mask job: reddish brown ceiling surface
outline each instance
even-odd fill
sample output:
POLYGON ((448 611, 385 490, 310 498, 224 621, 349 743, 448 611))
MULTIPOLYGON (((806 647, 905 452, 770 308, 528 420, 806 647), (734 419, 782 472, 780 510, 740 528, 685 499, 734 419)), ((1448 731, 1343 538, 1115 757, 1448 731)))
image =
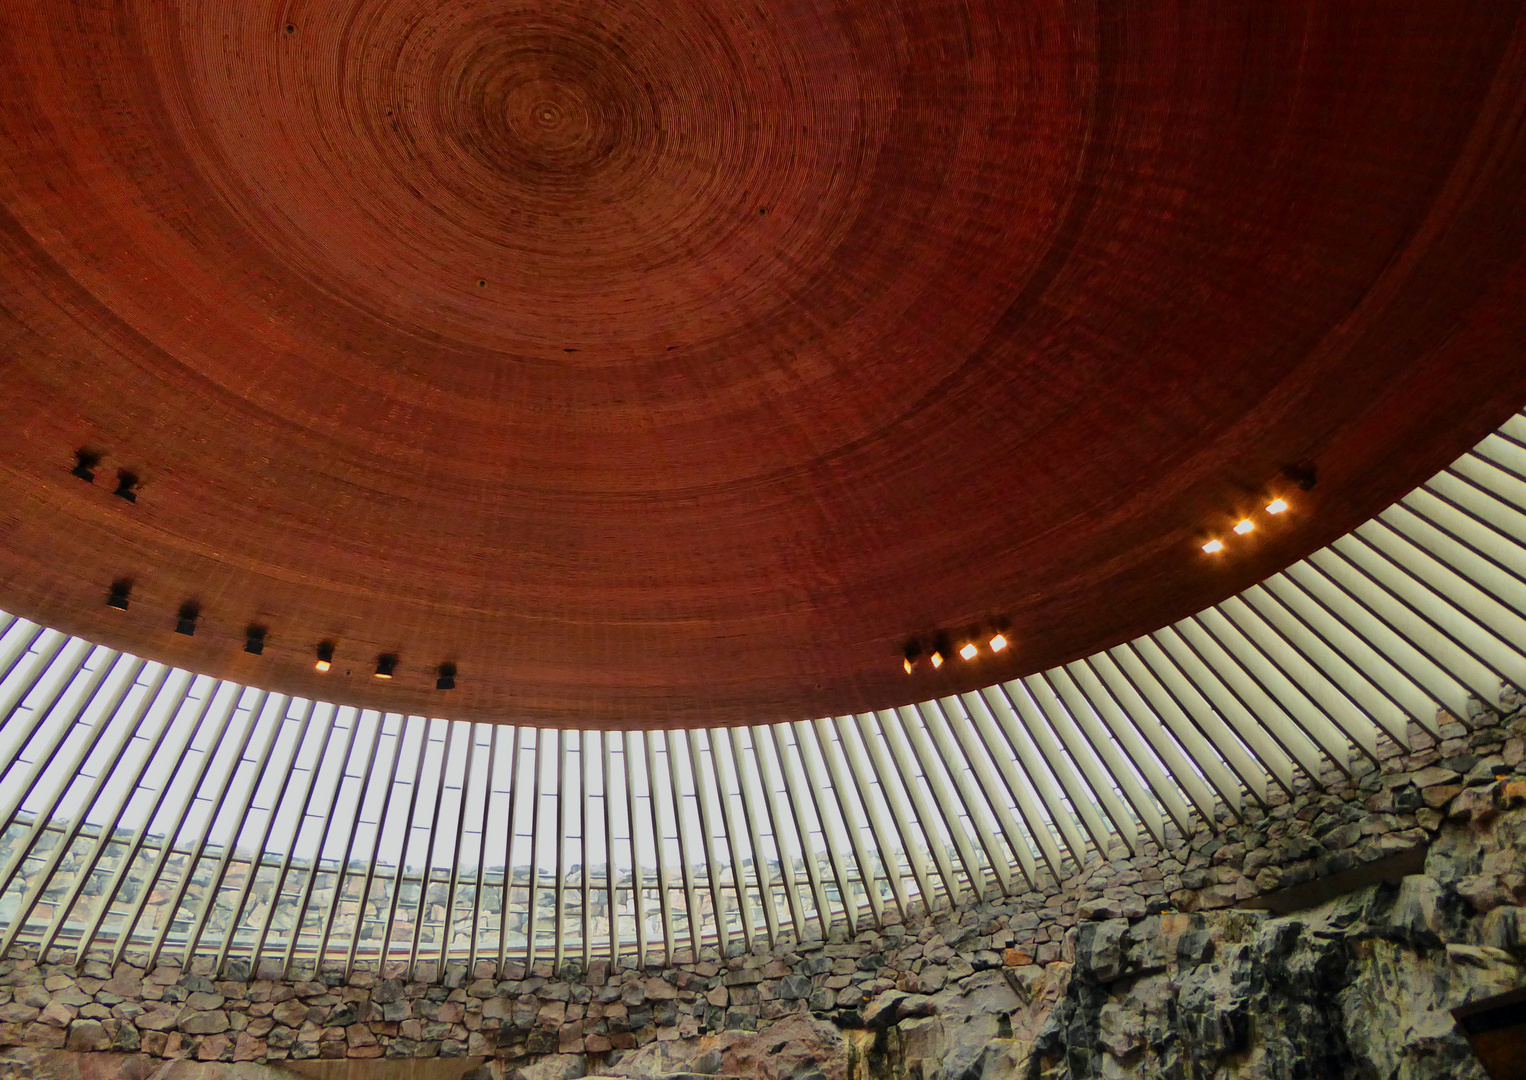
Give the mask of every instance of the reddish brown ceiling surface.
POLYGON ((1111 644, 1213 602, 1362 521, 1526 402, 1526 58, 1521 3, 947 2, 940 0, 333 0, 31 0, 0 16, 0 607, 139 653, 293 693, 469 718, 606 726, 752 722, 886 706, 1029 671, 1111 644), (1286 517, 1215 562, 1197 546, 1289 462, 1317 462, 1321 484, 1286 517), (1012 624, 1007 658, 903 676, 898 649, 909 634, 1000 617, 1012 624), (94 486, 68 474, 79 446, 106 452, 94 486), (194 597, 204 612, 195 638, 173 635, 175 609, 194 597), (117 467, 142 476, 136 505, 111 497, 117 467), (311 649, 324 637, 339 644, 334 672, 314 674, 311 649), (127 613, 103 604, 117 577, 135 581, 127 613), (241 652, 248 623, 270 627, 263 657, 241 652), (368 677, 381 651, 401 657, 391 684, 368 677), (459 663, 458 689, 436 692, 431 667, 459 663))

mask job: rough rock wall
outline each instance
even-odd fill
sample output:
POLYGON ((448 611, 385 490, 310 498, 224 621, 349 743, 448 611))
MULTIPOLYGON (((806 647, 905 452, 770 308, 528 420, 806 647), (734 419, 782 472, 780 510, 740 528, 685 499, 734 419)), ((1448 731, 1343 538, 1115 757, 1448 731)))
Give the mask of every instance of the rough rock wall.
POLYGON ((630 1055, 608 1071, 614 1075, 655 1076, 720 1069, 739 1076, 802 1077, 812 1072, 757 1068, 744 1054, 778 1038, 772 1049, 794 1053, 809 1043, 823 1052, 815 1073, 855 1080, 1074 1080, 1128 1078, 1154 1080, 1485 1080, 1449 1010, 1526 984, 1526 911, 1481 895, 1475 879, 1500 867, 1513 876, 1526 865, 1526 808, 1507 809, 1503 783, 1484 788, 1491 800, 1460 807, 1429 852, 1424 873, 1360 890, 1315 908, 1278 919, 1263 911, 1226 910, 1085 921, 1066 939, 1060 960, 1047 966, 975 973, 931 995, 886 991, 856 1012, 863 1027, 843 1031, 844 1048, 831 1053, 829 1034, 784 1038, 784 1029, 744 1038, 708 1062, 688 1054, 684 1042, 630 1055))
POLYGON ((1440 745, 1417 732, 1410 747, 1384 744, 1381 769, 1369 761, 1218 825, 1129 856, 1120 846, 1060 888, 1043 880, 1035 890, 848 937, 845 932, 724 957, 710 949, 669 968, 622 962, 472 971, 450 966, 438 981, 404 980, 397 971, 321 972, 306 981, 219 979, 203 961, 153 969, 88 961, 80 971, 19 960, 0 963, 0 1045, 87 1052, 116 1051, 189 1062, 253 1062, 477 1058, 493 1077, 732 1075, 777 1080, 995 1080, 1006 1077, 1467 1077, 1470 1060, 1446 1009, 1520 983, 1526 918, 1526 709, 1504 718, 1481 708, 1465 722, 1447 717, 1440 745), (1371 888, 1288 919, 1227 907, 1268 889, 1336 871, 1431 839, 1425 872, 1396 887, 1371 888))
MULTIPOLYGON (((1048 1080, 1124 1077, 1283 1080, 1310 1078, 1475 1078, 1485 1080, 1448 1010, 1525 984, 1519 908, 1499 909, 1482 919, 1443 880, 1469 858, 1433 849, 1425 874, 1406 877, 1401 884, 1371 887, 1300 914, 1275 919, 1256 911, 1092 923, 1079 928, 1065 991, 1032 1044, 1033 1076, 1048 1080)), ((1526 857, 1526 812, 1514 811, 1486 843, 1526 857)))

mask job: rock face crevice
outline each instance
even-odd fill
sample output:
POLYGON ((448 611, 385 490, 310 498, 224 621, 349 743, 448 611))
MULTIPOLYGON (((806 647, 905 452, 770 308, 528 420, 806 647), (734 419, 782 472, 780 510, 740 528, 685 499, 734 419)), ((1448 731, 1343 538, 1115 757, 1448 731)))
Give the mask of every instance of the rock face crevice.
POLYGON ((1239 1078, 1262 1080, 1485 1078, 1449 1010, 1526 983, 1519 906, 1483 910, 1456 889, 1484 859, 1520 867, 1526 862, 1526 811, 1517 809, 1446 829, 1427 857, 1426 873, 1363 889, 1309 911, 1276 919, 1263 912, 1216 912, 1091 923, 1077 928, 1069 971, 1055 964, 1066 987, 1032 1045, 1031 1076, 1045 1080, 1131 1077, 1188 1080, 1239 1078))
POLYGON ((624 956, 615 964, 448 966, 440 972, 319 971, 293 981, 209 968, 88 961, 78 969, 21 958, 0 963, 0 1075, 83 1077, 154 1069, 177 1060, 176 1076, 231 1077, 231 1070, 423 1058, 443 1076, 475 1071, 479 1080, 561 1080, 588 1075, 643 1077, 737 1076, 773 1080, 1078 1080, 1139 1077, 1163 1080, 1483 1080, 1449 1010, 1526 982, 1526 709, 1504 716, 1481 709, 1466 719, 1444 718, 1441 743, 1417 733, 1411 746, 1383 745, 1380 769, 1369 762, 1197 832, 1130 856, 1119 847, 1073 880, 873 929, 721 955, 712 948, 667 967, 624 956), (1286 915, 1229 906, 1273 886, 1327 876, 1417 842, 1428 842, 1423 871, 1286 915))

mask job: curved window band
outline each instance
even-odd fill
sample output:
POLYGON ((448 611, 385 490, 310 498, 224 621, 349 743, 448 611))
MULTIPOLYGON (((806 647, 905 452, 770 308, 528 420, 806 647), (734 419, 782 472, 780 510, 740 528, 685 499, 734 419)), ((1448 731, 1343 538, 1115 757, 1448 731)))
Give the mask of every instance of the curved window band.
POLYGON ((1052 889, 1089 860, 1166 844, 1209 820, 1377 755, 1380 735, 1404 742, 1411 722, 1436 734, 1438 706, 1455 714, 1526 685, 1526 418, 1519 414, 1448 469, 1338 542, 1219 605, 1116 648, 1006 684, 879 713, 744 728, 646 732, 556 731, 398 715, 289 697, 150 663, 0 613, 0 955, 150 964, 212 956, 219 971, 288 976, 386 963, 427 979, 458 963, 479 975, 539 964, 681 960, 697 946, 727 954, 901 921, 920 908, 1052 889))

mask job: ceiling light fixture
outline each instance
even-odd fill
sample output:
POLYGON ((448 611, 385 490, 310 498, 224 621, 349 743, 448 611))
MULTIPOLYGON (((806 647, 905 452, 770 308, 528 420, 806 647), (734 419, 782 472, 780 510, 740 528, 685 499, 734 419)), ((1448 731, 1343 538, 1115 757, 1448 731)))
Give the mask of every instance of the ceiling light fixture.
POLYGON ((193 601, 188 601, 179 609, 175 633, 187 636, 194 636, 199 615, 199 606, 193 601))
POLYGON ((1284 466, 1283 475, 1297 484, 1300 490, 1305 491, 1313 490, 1317 483, 1317 470, 1312 462, 1302 462, 1284 466))
POLYGON ((75 452, 76 464, 71 471, 72 475, 83 480, 88 483, 93 483, 94 477, 94 469, 99 463, 102 457, 99 453, 85 449, 80 449, 75 452))
POLYGON ((1289 505, 1286 500, 1279 497, 1266 505, 1265 509, 1268 514, 1274 515, 1283 513, 1289 509, 1289 505))
POLYGON ((118 470, 118 485, 113 494, 129 502, 136 503, 136 493, 135 489, 139 483, 138 476, 126 470, 118 470))
POLYGON ((972 642, 968 642, 959 649, 959 655, 965 660, 971 660, 975 658, 978 653, 978 647, 972 642))
POLYGON ((127 611, 129 604, 129 596, 132 585, 130 581, 123 579, 113 583, 110 588, 107 600, 107 606, 116 610, 127 611))
POLYGON ((1212 539, 1202 545, 1202 549, 1205 553, 1214 554, 1221 552, 1224 548, 1223 542, 1217 539, 1212 539))
POLYGON ((246 630, 246 639, 245 652, 254 655, 261 655, 263 652, 267 628, 257 625, 249 625, 246 630))
POLYGON ((930 656, 930 661, 935 669, 940 668, 949 657, 953 655, 953 647, 946 632, 938 632, 934 639, 932 652, 930 656))
POLYGON ((1008 643, 1003 633, 996 633, 990 638, 988 643, 990 648, 993 653, 1006 650, 1008 643))
POLYGON ((1244 518, 1235 524, 1233 531, 1237 534, 1244 535, 1253 531, 1255 527, 1254 523, 1248 518, 1244 518))
POLYGON ((907 643, 903 650, 903 669, 908 675, 913 672, 921 656, 921 644, 914 640, 907 643))
POLYGON ((397 657, 392 654, 383 654, 378 656, 375 677, 381 679, 392 679, 397 662, 397 657))
POLYGON ((335 648, 334 643, 325 640, 317 646, 317 660, 314 668, 319 672, 327 672, 331 669, 335 648))
POLYGON ((455 688, 455 677, 457 673, 456 664, 446 661, 439 666, 436 686, 437 690, 450 690, 455 688))

